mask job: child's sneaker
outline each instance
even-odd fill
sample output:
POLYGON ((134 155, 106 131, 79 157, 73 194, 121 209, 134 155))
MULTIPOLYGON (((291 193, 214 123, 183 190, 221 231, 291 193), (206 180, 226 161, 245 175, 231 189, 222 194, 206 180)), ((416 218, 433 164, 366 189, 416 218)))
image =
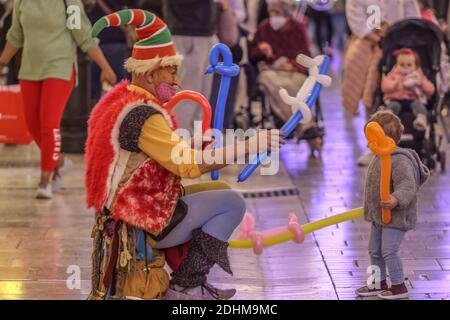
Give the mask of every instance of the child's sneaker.
POLYGON ((385 300, 394 300, 407 299, 409 296, 407 288, 403 282, 402 284, 398 285, 394 285, 388 290, 386 290, 378 294, 378 298, 385 300))
POLYGON ((427 120, 426 115, 422 114, 418 114, 416 118, 413 123, 414 128, 419 131, 425 131, 427 127, 427 120))
POLYGON ((52 187, 50 183, 49 183, 46 185, 42 184, 39 184, 36 194, 36 198, 39 199, 51 199, 53 194, 52 193, 52 187))
POLYGON ((383 292, 389 289, 386 280, 382 280, 380 284, 380 288, 379 289, 373 288, 375 289, 371 289, 367 286, 365 286, 358 288, 355 292, 355 294, 361 297, 372 297, 377 296, 383 292))
POLYGON ((175 285, 171 285, 166 293, 165 300, 227 300, 231 298, 235 295, 236 291, 235 289, 228 289, 224 290, 216 288, 208 283, 206 283, 203 285, 192 288, 185 288, 175 285))
POLYGON ((386 290, 380 289, 370 289, 366 286, 364 286, 359 288, 355 291, 355 294, 360 297, 372 297, 377 296, 386 290))

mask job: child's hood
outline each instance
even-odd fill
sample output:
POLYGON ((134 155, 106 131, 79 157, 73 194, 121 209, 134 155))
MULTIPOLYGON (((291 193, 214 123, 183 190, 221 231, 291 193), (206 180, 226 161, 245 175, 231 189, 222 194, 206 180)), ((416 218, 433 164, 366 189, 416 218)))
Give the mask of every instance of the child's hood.
POLYGON ((411 162, 416 172, 416 179, 419 183, 419 185, 423 185, 426 181, 430 175, 430 172, 428 168, 423 164, 418 155, 414 150, 410 149, 401 148, 397 148, 393 153, 392 156, 397 156, 401 155, 407 157, 411 162))

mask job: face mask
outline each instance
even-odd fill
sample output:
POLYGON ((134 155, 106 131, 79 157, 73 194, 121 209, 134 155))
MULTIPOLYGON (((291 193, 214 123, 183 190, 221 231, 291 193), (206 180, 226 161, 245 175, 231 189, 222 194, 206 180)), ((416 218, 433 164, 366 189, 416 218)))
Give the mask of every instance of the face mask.
POLYGON ((284 26, 287 21, 287 18, 282 16, 271 16, 269 22, 272 28, 276 31, 280 29, 280 28, 284 26))
POLYGON ((176 93, 176 87, 167 83, 160 83, 160 84, 156 86, 155 91, 156 91, 156 95, 160 102, 165 103, 169 101, 176 93))

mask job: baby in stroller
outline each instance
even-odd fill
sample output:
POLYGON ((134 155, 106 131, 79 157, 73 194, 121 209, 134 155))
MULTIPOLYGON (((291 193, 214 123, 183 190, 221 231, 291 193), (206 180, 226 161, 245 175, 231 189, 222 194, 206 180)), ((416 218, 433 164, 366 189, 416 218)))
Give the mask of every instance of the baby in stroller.
POLYGON ((380 72, 383 76, 376 91, 374 99, 374 109, 384 106, 400 117, 405 129, 400 142, 399 147, 413 149, 418 153, 422 161, 430 170, 434 170, 439 162, 441 170, 445 172, 446 162, 446 156, 443 130, 445 123, 441 118, 440 110, 442 106, 442 99, 443 89, 439 82, 439 75, 441 71, 442 47, 442 33, 436 25, 431 22, 420 19, 405 19, 389 27, 380 45, 383 53, 379 68, 380 72))
POLYGON ((415 118, 413 125, 416 130, 421 131, 425 131, 427 127, 427 110, 426 105, 429 98, 431 98, 435 91, 435 86, 424 74, 420 66, 420 61, 418 56, 411 48, 403 48, 393 52, 393 54, 396 59, 396 63, 392 70, 387 75, 382 78, 381 89, 384 95, 385 108, 397 115, 401 114, 402 108, 410 108, 415 118))

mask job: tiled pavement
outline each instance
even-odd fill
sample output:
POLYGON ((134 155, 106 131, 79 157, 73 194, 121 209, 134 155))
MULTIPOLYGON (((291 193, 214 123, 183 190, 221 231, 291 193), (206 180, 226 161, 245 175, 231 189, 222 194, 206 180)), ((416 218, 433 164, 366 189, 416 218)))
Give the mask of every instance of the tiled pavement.
MULTIPOLYGON (((50 201, 37 201, 32 198, 38 175, 36 151, 35 147, 0 147, 0 299, 84 299, 89 291, 92 213, 84 208, 83 171, 82 156, 72 155, 76 168, 69 174, 64 192, 50 201), (79 266, 81 271, 81 289, 69 290, 66 284, 67 268, 72 265, 79 266)), ((261 177, 256 175, 240 186, 234 183, 239 168, 224 169, 222 178, 244 192, 298 187, 300 196, 290 195, 277 197, 247 198, 248 210, 256 215, 257 227, 261 229, 285 225, 289 212, 297 212, 301 224, 361 206, 364 170, 356 167, 355 160, 364 150, 365 142, 362 132, 363 116, 352 119, 345 117, 340 106, 339 92, 336 86, 323 92, 322 102, 325 113, 327 134, 322 159, 309 160, 305 144, 290 144, 284 148, 282 155, 284 165, 277 176, 261 177)), ((355 299, 354 289, 366 280, 368 261, 367 250, 368 224, 362 221, 351 221, 324 229, 307 236, 305 243, 301 245, 290 243, 267 249, 262 256, 257 257, 249 250, 229 250, 235 275, 232 278, 216 268, 211 273, 211 282, 224 286, 235 286, 238 290, 237 299, 355 299)), ((450 175, 435 174, 423 190, 420 203, 420 215, 417 230, 408 233, 401 250, 412 299, 450 299, 450 208, 448 196, 450 189, 450 175)))

